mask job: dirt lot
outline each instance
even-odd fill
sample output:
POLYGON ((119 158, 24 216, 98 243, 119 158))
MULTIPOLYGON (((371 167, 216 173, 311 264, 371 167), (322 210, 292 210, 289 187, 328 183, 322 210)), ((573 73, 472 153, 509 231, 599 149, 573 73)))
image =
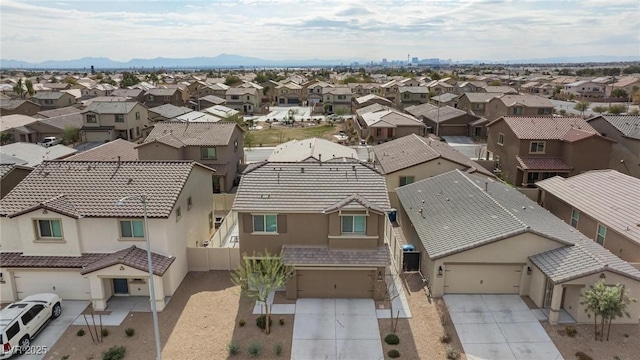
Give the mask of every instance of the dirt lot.
POLYGON ((606 359, 610 359, 631 360, 640 358, 640 325, 612 325, 609 341, 598 341, 594 340, 594 325, 572 325, 577 329, 577 334, 572 338, 564 335, 565 325, 551 325, 547 322, 542 322, 543 326, 562 355, 566 360, 576 359, 575 352, 581 351, 590 356, 595 360, 606 359))
MULTIPOLYGON (((289 359, 293 326, 293 315, 282 316, 285 322, 284 326, 278 325, 279 315, 274 316, 273 332, 266 336, 255 324, 256 316, 251 313, 255 302, 240 296, 240 289, 230 281, 230 273, 225 271, 214 271, 203 273, 189 273, 167 307, 159 316, 161 339, 163 346, 163 359, 226 359, 228 355, 227 345, 231 343, 239 344, 240 353, 232 358, 241 360, 250 358, 247 349, 250 343, 257 342, 263 345, 262 358, 275 358, 274 345, 279 342, 283 344, 282 359, 289 359), (244 319, 247 324, 243 327, 237 326, 240 319, 244 319)), ((126 359, 142 360, 155 358, 152 319, 151 313, 131 313, 119 327, 108 327, 110 333, 101 344, 93 344, 88 332, 81 338, 75 334, 83 326, 70 326, 44 359, 59 360, 68 355, 69 360, 101 359, 101 353, 114 345, 122 345, 126 347, 126 359), (125 329, 130 327, 135 328, 135 335, 129 339, 125 334, 125 329)))
MULTIPOLYGON (((405 280, 405 291, 412 315, 411 319, 399 319, 396 333, 400 340, 400 345, 387 345, 383 340, 383 347, 385 358, 389 358, 387 352, 392 349, 397 349, 400 353, 402 359, 446 359, 448 350, 452 350, 460 354, 460 359, 466 359, 463 353, 462 347, 454 327, 449 318, 444 301, 440 298, 435 298, 429 301, 422 287, 422 279, 416 274, 408 276, 405 280), (450 341, 447 345, 441 342, 441 337, 445 334, 450 334, 450 341)), ((391 332, 391 319, 379 319, 379 326, 382 339, 391 332)))
POLYGON ((336 139, 332 136, 343 129, 342 124, 337 123, 333 126, 323 123, 319 125, 307 122, 301 123, 297 122, 294 127, 279 125, 272 125, 271 130, 268 124, 260 124, 265 128, 261 130, 252 130, 251 133, 254 137, 253 142, 255 146, 271 146, 295 139, 298 140, 314 137, 322 138, 331 141, 336 139))

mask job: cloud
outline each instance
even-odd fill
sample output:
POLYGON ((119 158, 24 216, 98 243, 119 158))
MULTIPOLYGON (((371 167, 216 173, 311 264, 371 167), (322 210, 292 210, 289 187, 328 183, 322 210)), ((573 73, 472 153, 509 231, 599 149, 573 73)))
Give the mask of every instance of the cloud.
POLYGON ((374 13, 366 8, 361 8, 351 7, 337 12, 335 16, 346 17, 357 16, 373 14, 374 13))

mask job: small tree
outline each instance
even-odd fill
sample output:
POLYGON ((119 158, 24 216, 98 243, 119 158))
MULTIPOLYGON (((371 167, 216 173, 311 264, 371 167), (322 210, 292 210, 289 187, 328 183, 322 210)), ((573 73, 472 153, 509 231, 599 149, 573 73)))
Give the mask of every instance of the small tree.
POLYGON ((612 91, 612 96, 616 98, 625 98, 629 95, 628 94, 625 90, 621 88, 617 88, 612 91))
POLYGON ((574 111, 575 110, 583 112, 586 111, 589 107, 590 103, 585 101, 580 101, 582 102, 578 102, 574 107, 574 111))
POLYGON ((255 137, 251 130, 247 130, 243 138, 244 149, 249 150, 254 146, 255 137))
POLYGON ((624 105, 620 104, 616 105, 609 106, 608 113, 616 115, 618 115, 624 112, 625 112, 626 108, 624 105))
POLYGON ((603 113, 607 111, 607 107, 603 106, 596 106, 591 109, 595 112, 602 114, 603 113))
POLYGON ((67 144, 72 144, 78 142, 80 138, 80 129, 76 127, 68 126, 64 128, 63 133, 63 139, 66 145, 67 144))
POLYGON ((10 143, 13 139, 13 134, 8 132, 3 132, 1 133, 0 134, 0 144, 4 145, 5 144, 10 143))
POLYGON ((241 287, 243 295, 264 303, 265 309, 265 330, 266 334, 270 334, 270 318, 269 305, 267 300, 270 293, 275 290, 285 285, 288 280, 294 276, 294 268, 284 265, 281 256, 272 255, 266 251, 257 258, 255 253, 251 258, 244 254, 239 268, 232 273, 231 278, 233 283, 241 287))
MULTIPOLYGON (((607 286, 603 279, 589 288, 583 296, 585 300, 579 303, 585 307, 585 311, 589 317, 594 316, 594 326, 595 340, 603 340, 604 334, 604 324, 609 320, 609 331, 612 319, 624 316, 631 317, 627 310, 630 303, 638 301, 629 297, 629 293, 622 285, 618 284, 614 286, 607 286), (598 331, 598 317, 600 317, 600 331, 598 331)), ((609 335, 607 333, 607 341, 609 335)))

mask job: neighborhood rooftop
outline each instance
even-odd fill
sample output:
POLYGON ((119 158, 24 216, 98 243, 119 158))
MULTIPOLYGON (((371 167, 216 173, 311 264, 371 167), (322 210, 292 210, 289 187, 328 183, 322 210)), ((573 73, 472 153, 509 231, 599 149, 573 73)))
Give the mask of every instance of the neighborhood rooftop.
POLYGON ((368 165, 354 159, 345 159, 345 161, 324 163, 318 162, 302 162, 298 163, 284 162, 264 162, 254 166, 246 171, 242 177, 232 209, 239 212, 262 211, 324 212, 333 210, 339 203, 345 207, 352 203, 360 208, 377 208, 386 211, 390 209, 390 205, 384 177, 380 172, 368 165))
POLYGON ((138 103, 134 101, 100 102, 93 101, 87 108, 84 112, 90 112, 98 114, 129 114, 132 110, 138 103))
POLYGON ((168 122, 160 122, 155 124, 154 128, 145 140, 145 144, 156 140, 161 142, 165 139, 171 138, 171 143, 169 145, 176 147, 189 146, 223 146, 228 145, 234 130, 238 125, 234 122, 185 122, 172 121, 168 122))
POLYGON ((132 161, 138 160, 138 154, 136 148, 135 149, 136 144, 122 139, 117 139, 69 157, 64 159, 66 161, 132 161))
POLYGON ((169 216, 178 197, 194 166, 210 169, 193 161, 133 161, 129 162, 105 161, 46 161, 31 172, 28 176, 0 201, 0 215, 10 217, 42 208, 72 217, 143 217, 143 210, 139 203, 129 202, 121 206, 114 204, 117 200, 125 196, 144 194, 148 195, 148 213, 150 217, 165 218, 169 216))
POLYGON ((354 149, 324 139, 316 138, 310 138, 301 140, 292 140, 279 145, 275 148, 269 157, 268 161, 273 162, 280 161, 284 162, 295 161, 302 161, 311 158, 322 161, 326 161, 335 158, 358 158, 357 153, 354 149))
POLYGON ((631 138, 640 140, 640 115, 602 115, 586 120, 589 122, 595 119, 602 118, 609 123, 614 127, 624 136, 631 138))
POLYGON ((514 133, 518 139, 528 139, 535 140, 539 139, 554 140, 563 140, 569 131, 575 129, 594 134, 598 134, 596 130, 583 119, 579 117, 552 117, 548 116, 544 117, 528 116, 504 116, 488 124, 488 127, 500 121, 505 121, 514 133))

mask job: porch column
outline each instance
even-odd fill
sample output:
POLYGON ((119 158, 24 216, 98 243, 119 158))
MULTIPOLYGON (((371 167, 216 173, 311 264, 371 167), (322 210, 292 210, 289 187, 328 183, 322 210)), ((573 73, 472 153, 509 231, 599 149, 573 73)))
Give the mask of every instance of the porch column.
POLYGON ((548 319, 550 324, 557 325, 559 320, 560 310, 562 299, 564 289, 562 285, 554 285, 552 295, 551 305, 548 319))
POLYGON ((164 311, 163 310, 165 306, 164 296, 163 279, 162 277, 155 275, 154 276, 154 285, 155 289, 156 307, 158 312, 164 311))
POLYGON ((104 286, 104 280, 95 275, 89 275, 90 291, 91 300, 93 309, 97 311, 104 311, 107 306, 107 299, 105 295, 104 286))

